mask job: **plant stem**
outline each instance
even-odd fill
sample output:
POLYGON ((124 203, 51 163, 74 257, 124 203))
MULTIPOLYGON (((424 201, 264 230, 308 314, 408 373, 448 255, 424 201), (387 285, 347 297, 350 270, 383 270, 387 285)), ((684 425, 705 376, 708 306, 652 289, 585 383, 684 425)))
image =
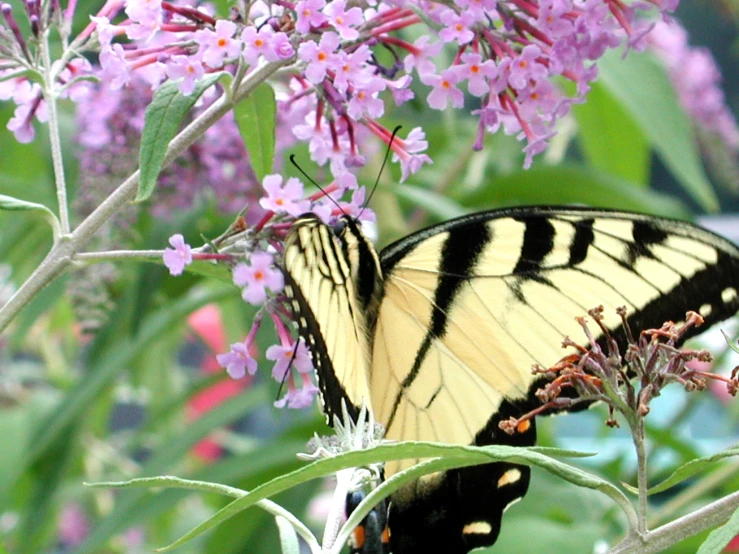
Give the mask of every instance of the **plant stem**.
POLYGON ((49 134, 57 197, 59 218, 61 227, 61 232, 64 236, 70 232, 70 226, 67 197, 67 191, 64 170, 63 158, 59 128, 59 123, 57 107, 57 94, 55 82, 55 76, 52 69, 49 47, 49 28, 43 31, 39 45, 42 57, 42 63, 44 67, 44 98, 47 104, 49 127, 49 134))
POLYGON ((739 506, 739 492, 735 492, 689 514, 660 527, 644 535, 632 534, 606 553, 608 554, 650 554, 660 552, 681 541, 703 531, 725 523, 739 506))
POLYGON ((633 439, 637 456, 637 474, 638 496, 637 512, 638 514, 638 532, 645 535, 648 531, 647 519, 648 499, 648 484, 646 443, 645 426, 643 417, 635 417, 635 421, 631 424, 633 439))
POLYGON ((74 261, 78 262, 95 263, 125 259, 141 260, 158 259, 162 258, 164 250, 118 250, 116 251, 110 251, 92 252, 78 253, 74 255, 74 261))
MULTIPOLYGON (((21 309, 68 267, 77 253, 94 235, 101 226, 123 206, 134 198, 140 181, 140 174, 138 170, 129 177, 78 226, 72 233, 62 236, 31 276, 23 283, 5 305, 0 308, 0 333, 4 330, 21 309)), ((169 164, 199 138, 203 133, 270 76, 282 67, 290 64, 293 60, 282 60, 262 65, 246 76, 233 98, 221 97, 179 133, 170 144, 164 159, 163 167, 169 164)))

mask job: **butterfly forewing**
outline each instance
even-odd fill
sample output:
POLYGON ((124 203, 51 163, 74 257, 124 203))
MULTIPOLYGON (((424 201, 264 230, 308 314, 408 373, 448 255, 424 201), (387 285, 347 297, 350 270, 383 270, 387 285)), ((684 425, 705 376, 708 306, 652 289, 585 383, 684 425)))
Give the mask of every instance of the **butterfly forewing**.
POLYGON ((368 379, 370 359, 367 337, 366 311, 360 308, 348 260, 343 253, 341 241, 316 217, 309 214, 295 221, 285 242, 284 258, 287 294, 290 299, 300 333, 309 347, 318 374, 324 409, 329 423, 333 425, 333 415, 342 415, 342 401, 346 401, 346 406, 350 414, 356 415, 356 409, 364 402, 369 405, 368 379))

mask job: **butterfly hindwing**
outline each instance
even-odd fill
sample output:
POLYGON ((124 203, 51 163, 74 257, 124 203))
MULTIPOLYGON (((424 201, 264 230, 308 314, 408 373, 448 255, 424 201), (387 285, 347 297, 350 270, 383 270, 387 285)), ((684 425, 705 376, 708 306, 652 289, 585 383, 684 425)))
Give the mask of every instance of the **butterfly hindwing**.
MULTIPOLYGON (((660 326, 665 320, 681 321, 689 309, 698 310, 709 325, 733 315, 739 308, 739 250, 730 242, 688 223, 628 213, 579 208, 521 208, 478 213, 446 222, 408 236, 385 249, 378 256, 355 222, 347 218, 334 230, 310 215, 297 219, 284 245, 287 285, 301 333, 312 349, 327 415, 341 413, 341 400, 354 406, 352 413, 365 401, 386 429, 386 438, 397 440, 428 440, 459 444, 535 444, 534 425, 511 437, 500 432, 498 422, 524 413, 537 405, 534 393, 542 384, 531 372, 532 365, 552 366, 567 353, 560 346, 565 335, 585 343, 577 318, 596 306, 604 305, 604 324, 622 344, 625 336, 615 309, 625 305, 633 331, 660 326)), ((440 548, 450 554, 461 554, 496 541, 503 509, 525 494, 529 479, 529 468, 503 463, 443 472, 418 480, 392 495, 389 521, 393 554, 407 554, 440 548)), ((411 460, 385 464, 388 477, 415 462, 411 460)))

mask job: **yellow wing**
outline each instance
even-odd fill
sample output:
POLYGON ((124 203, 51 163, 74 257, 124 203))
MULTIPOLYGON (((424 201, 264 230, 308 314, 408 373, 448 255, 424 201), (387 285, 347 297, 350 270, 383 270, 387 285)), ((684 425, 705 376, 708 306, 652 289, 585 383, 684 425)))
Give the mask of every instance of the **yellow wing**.
MULTIPOLYGON (((565 335, 584 342, 582 330, 574 318, 601 304, 605 308, 605 324, 617 333, 621 322, 614 309, 625 305, 635 329, 660 326, 666 319, 681 320, 688 309, 699 309, 710 319, 719 320, 737 311, 738 253, 733 244, 688 224, 630 214, 584 210, 540 210, 514 210, 473 215, 410 236, 380 254, 386 283, 375 327, 370 391, 377 420, 385 424, 387 438, 401 440, 430 440, 471 445, 503 403, 518 403, 522 409, 534 401, 533 364, 550 367, 566 354, 560 346, 565 335)), ((389 475, 413 462, 386 465, 389 475)))

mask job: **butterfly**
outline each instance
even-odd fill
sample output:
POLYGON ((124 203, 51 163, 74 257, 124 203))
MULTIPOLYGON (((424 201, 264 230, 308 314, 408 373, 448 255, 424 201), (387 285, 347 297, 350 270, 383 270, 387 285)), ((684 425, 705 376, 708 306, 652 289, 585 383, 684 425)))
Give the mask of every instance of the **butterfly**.
MULTIPOLYGON (((457 218, 416 232, 377 252, 356 221, 346 216, 330 227, 312 213, 299 217, 288 232, 283 250, 286 289, 301 336, 309 346, 317 372, 324 410, 330 422, 345 403, 354 418, 364 403, 392 440, 426 440, 457 444, 533 446, 537 437, 534 423, 511 436, 499 430, 498 422, 520 415, 539 405, 534 393, 544 383, 530 371, 534 364, 549 368, 562 357, 561 339, 583 333, 575 318, 598 306, 604 306, 604 325, 619 342, 624 340, 621 320, 614 309, 625 305, 631 330, 659 327, 666 320, 681 321, 689 309, 699 311, 708 326, 739 311, 739 249, 729 241, 689 223, 637 214, 586 208, 525 207, 482 212, 457 218)), ((528 466, 499 462, 433 474, 404 487, 390 496, 388 519, 390 550, 395 554, 439 551, 454 554, 493 544, 499 533, 503 511, 526 494, 531 473, 528 466)), ((386 463, 384 471, 387 477, 413 464, 413 460, 386 463)))

